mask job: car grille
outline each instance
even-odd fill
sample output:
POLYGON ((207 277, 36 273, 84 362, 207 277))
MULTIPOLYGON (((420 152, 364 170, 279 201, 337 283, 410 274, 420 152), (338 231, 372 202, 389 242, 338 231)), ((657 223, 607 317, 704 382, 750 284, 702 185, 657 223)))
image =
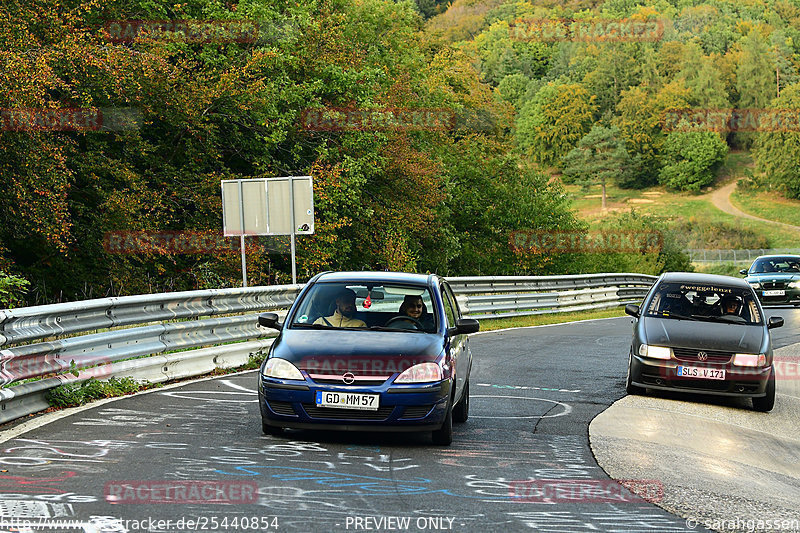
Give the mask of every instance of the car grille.
POLYGON ((290 402, 274 401, 267 401, 268 407, 275 413, 280 415, 289 416, 297 416, 290 402))
POLYGON ((426 416, 432 409, 433 405, 425 405, 421 406, 412 406, 406 407, 404 414, 401 418, 404 419, 422 418, 426 416))
POLYGON ((345 383, 341 377, 333 379, 316 377, 310 376, 314 382, 314 383, 323 385, 352 386, 381 386, 386 380, 386 378, 372 379, 359 379, 350 384, 345 383))
POLYGON ((395 406, 384 406, 375 411, 367 410, 345 409, 317 407, 315 404, 307 403, 303 403, 302 406, 310 418, 321 419, 335 419, 339 420, 343 419, 354 420, 371 420, 373 421, 384 420, 390 416, 395 406))
POLYGON ((704 350, 681 348, 673 348, 673 353, 678 360, 687 362, 702 363, 728 363, 734 355, 732 352, 728 352, 709 350, 704 350), (702 361, 698 358, 698 354, 701 350, 707 354, 707 360, 702 361))
POLYGON ((671 382, 671 386, 678 388, 686 388, 700 390, 705 390, 724 391, 728 390, 730 386, 730 382, 722 380, 713 380, 691 379, 677 378, 671 382))
POLYGON ((776 282, 761 282, 761 285, 763 289, 768 289, 766 290, 775 289, 785 289, 786 285, 786 282, 778 281, 776 282))

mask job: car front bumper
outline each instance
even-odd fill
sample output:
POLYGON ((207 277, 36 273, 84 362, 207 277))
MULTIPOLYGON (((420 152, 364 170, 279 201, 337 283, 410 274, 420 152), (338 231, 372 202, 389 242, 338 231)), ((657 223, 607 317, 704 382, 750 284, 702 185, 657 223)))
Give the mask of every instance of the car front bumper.
POLYGON ((762 305, 777 305, 800 304, 800 289, 788 288, 780 289, 784 291, 784 295, 770 296, 765 296, 765 291, 769 292, 770 289, 755 289, 755 292, 762 305))
POLYGON ((370 431, 423 431, 440 429, 447 412, 451 386, 450 380, 416 385, 392 385, 385 383, 380 386, 342 386, 318 385, 311 382, 299 386, 260 376, 259 391, 259 404, 264 424, 277 427, 311 429, 370 431), (316 405, 316 391, 379 394, 379 408, 375 410, 364 410, 320 407, 316 405))
POLYGON ((766 387, 772 366, 757 368, 736 367, 729 364, 723 365, 706 365, 675 360, 656 360, 635 355, 631 355, 631 383, 639 387, 659 390, 682 391, 713 395, 740 397, 762 397, 766 395, 766 387), (677 375, 677 366, 685 366, 715 368, 725 370, 725 380, 689 378, 677 375))

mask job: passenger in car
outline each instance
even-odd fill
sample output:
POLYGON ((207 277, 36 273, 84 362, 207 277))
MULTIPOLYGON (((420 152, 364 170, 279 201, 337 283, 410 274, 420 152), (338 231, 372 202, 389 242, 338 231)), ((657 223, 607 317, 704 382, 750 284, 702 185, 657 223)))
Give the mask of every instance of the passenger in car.
POLYGON ((336 308, 332 316, 325 317, 321 317, 314 322, 314 324, 320 324, 335 327, 366 327, 366 323, 359 319, 354 318, 356 296, 355 292, 349 289, 345 289, 337 294, 335 301, 336 308))
MULTIPOLYGON (((433 319, 428 313, 425 305, 421 296, 415 295, 406 295, 400 307, 399 311, 400 315, 407 316, 414 319, 420 323, 425 330, 431 330, 433 327, 433 319)), ((398 326, 402 327, 401 325, 405 323, 413 326, 413 322, 409 321, 398 321, 398 326)))

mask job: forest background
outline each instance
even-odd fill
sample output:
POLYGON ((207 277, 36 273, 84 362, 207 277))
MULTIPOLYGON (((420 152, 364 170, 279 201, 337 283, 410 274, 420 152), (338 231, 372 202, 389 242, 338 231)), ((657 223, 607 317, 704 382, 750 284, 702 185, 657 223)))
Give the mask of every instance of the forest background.
MULTIPOLYGON (((799 0, 697 1, 687 0, 571 2, 326 0, 295 1, 141 0, 11 0, 0 7, 0 103, 4 127, 0 134, 0 305, 7 307, 116 295, 237 286, 241 284, 239 253, 108 253, 108 232, 221 232, 220 180, 298 175, 314 176, 315 235, 297 237, 299 282, 322 270, 367 269, 435 272, 444 275, 537 275, 624 271, 650 273, 690 269, 681 234, 665 215, 609 214, 593 231, 663 233, 661 249, 596 253, 555 253, 539 246, 513 247, 514 232, 589 231, 565 192, 565 184, 610 181, 618 187, 700 191, 712 183, 729 150, 751 151, 756 168, 747 177, 754 187, 769 187, 792 199, 800 196, 800 133, 796 131, 713 131, 700 127, 664 128, 664 113, 700 109, 800 109, 800 4, 799 0), (122 41, 108 37, 111 21, 256 21, 258 38, 201 42, 144 32, 122 41), (69 108, 135 111, 136 127, 107 131, 40 131, 12 126, 10 111, 69 108), (308 113, 335 110, 446 110, 453 118, 447 127, 309 128, 308 113), (656 39, 543 39, 520 32, 532 19, 600 24, 622 20, 658 23, 656 39)), ((291 267, 284 237, 249 238, 248 268, 251 285, 289 283, 291 267)))

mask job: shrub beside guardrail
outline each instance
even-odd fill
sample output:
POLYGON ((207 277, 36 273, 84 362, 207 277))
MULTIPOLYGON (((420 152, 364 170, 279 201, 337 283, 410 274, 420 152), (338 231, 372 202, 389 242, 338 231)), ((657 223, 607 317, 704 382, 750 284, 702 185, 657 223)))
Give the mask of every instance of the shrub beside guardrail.
MULTIPOLYGON (((0 387, 0 424, 47 408, 46 392, 60 385, 92 378, 129 377, 156 382, 205 374, 216 368, 232 368, 246 363, 250 356, 268 348, 273 339, 264 337, 275 333, 257 326, 257 311, 286 311, 299 293, 303 285, 286 285, 141 295, 4 310, 0 310, 0 348, 0 387), (26 383, 17 382, 33 378, 40 378, 26 383)), ((448 278, 465 315, 475 318, 496 318, 612 307, 641 300, 656 277, 638 274, 590 274, 569 276, 506 277, 460 277, 448 278)))

